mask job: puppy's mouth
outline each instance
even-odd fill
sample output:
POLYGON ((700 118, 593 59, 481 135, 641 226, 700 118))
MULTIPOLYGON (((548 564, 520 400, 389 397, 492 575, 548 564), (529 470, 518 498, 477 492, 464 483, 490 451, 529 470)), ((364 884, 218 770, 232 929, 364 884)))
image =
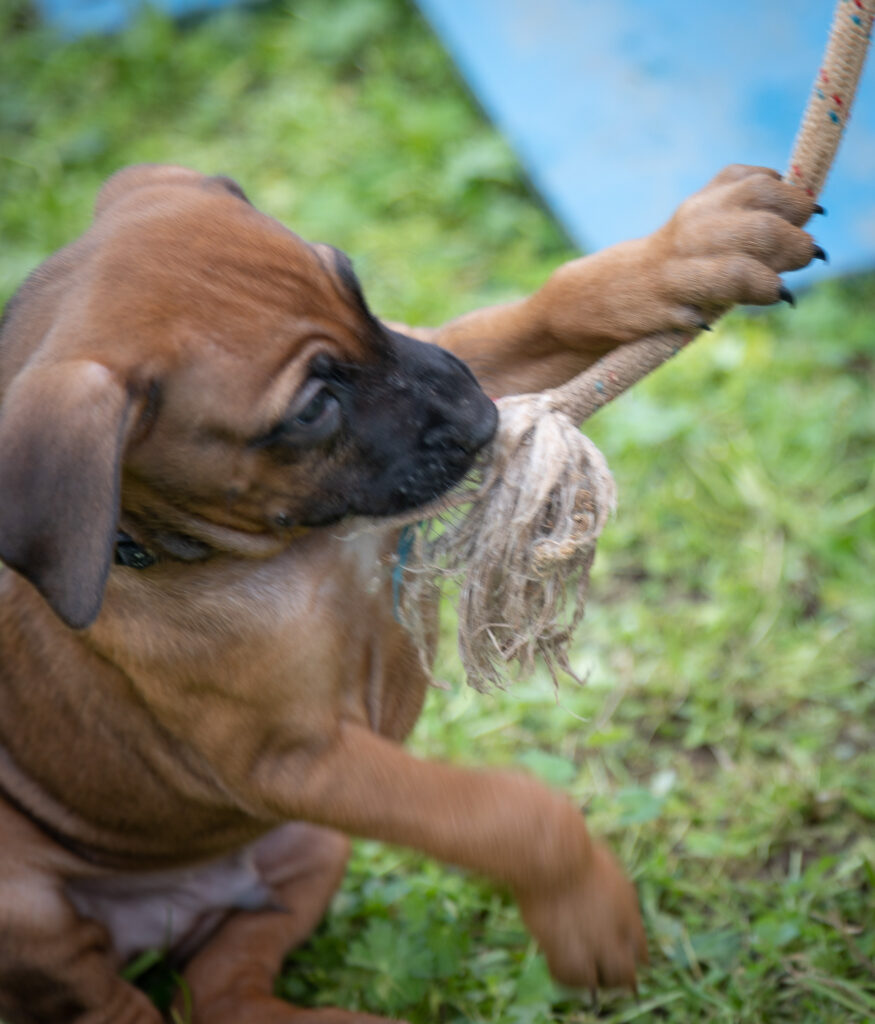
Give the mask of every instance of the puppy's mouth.
POLYGON ((498 420, 497 408, 491 401, 477 426, 477 430, 467 437, 464 445, 451 440, 442 443, 437 450, 424 452, 420 458, 408 466, 405 473, 392 489, 387 499, 385 510, 376 514, 394 515, 412 510, 429 504, 447 493, 463 481, 476 465, 478 457, 494 436, 498 420))
POLYGON ((459 485, 476 466, 480 455, 494 436, 499 416, 494 404, 484 397, 482 412, 475 429, 465 436, 462 443, 446 438, 436 446, 425 446, 377 468, 369 465, 367 459, 360 463, 358 472, 353 475, 344 474, 344 487, 331 488, 333 498, 326 496, 301 524, 314 527, 332 525, 348 517, 388 518, 426 507, 459 485))

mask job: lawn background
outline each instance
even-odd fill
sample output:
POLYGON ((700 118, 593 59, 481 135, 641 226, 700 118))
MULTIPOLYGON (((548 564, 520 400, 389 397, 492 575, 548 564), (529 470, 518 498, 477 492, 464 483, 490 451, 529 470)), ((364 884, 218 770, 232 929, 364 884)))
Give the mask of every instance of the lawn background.
MULTIPOLYGON (((314 942, 291 958, 278 990, 294 1000, 389 1012, 412 1022, 502 1021, 841 1022, 875 1020, 875 752, 875 477, 872 456, 875 433, 875 281, 866 278, 821 286, 788 309, 750 318, 737 314, 586 426, 615 471, 621 504, 600 545, 590 603, 575 659, 588 684, 564 686, 557 700, 545 675, 517 683, 506 694, 479 696, 463 687, 447 610, 438 674, 452 689, 433 693, 411 743, 418 753, 468 763, 524 766, 576 796, 596 831, 609 839, 639 886, 654 963, 641 977, 640 996, 603 995, 600 1007, 554 989, 511 904, 491 887, 404 851, 358 843, 348 881, 314 942)), ((512 153, 481 116, 427 27, 403 0, 300 0, 176 25, 151 15, 119 37, 61 44, 39 28, 19 0, 0 0, 0 301, 43 258, 85 228, 101 179, 126 162, 172 161, 237 177, 255 203, 310 239, 332 242, 352 254, 373 308, 386 317, 428 324, 531 289, 573 251, 526 185, 512 153)), ((170 978, 147 958, 131 969, 159 999, 170 978)))

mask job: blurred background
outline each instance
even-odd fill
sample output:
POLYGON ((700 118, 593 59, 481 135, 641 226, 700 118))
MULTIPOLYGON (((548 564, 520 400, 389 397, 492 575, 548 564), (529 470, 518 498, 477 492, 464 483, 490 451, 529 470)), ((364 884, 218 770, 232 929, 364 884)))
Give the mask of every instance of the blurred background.
MULTIPOLYGON (((640 997, 605 996, 597 1008, 553 987, 510 902, 492 888, 406 852, 358 843, 348 881, 317 938, 288 962, 278 990, 293 1001, 367 1009, 419 1022, 500 1021, 842 1022, 875 1020, 875 748, 875 471, 875 285, 866 217, 875 162, 872 66, 825 202, 830 214, 811 227, 839 268, 864 269, 801 287, 798 307, 754 315, 741 311, 586 425, 617 476, 621 505, 602 540, 574 663, 588 683, 554 691, 544 674, 510 683, 507 692, 480 696, 465 687, 454 650, 452 608, 447 605, 437 674, 450 688, 433 692, 412 744, 423 755, 484 764, 518 764, 571 792, 635 877, 642 898, 654 965, 642 977, 640 997)), ((512 20, 545 5, 471 3, 470 41, 492 35, 491 53, 452 33, 447 4, 385 0, 293 0, 183 15, 133 7, 105 22, 73 23, 64 9, 0 0, 0 302, 45 257, 86 228, 100 182, 120 166, 137 161, 175 162, 238 179, 255 204, 307 238, 337 244, 352 256, 374 310, 391 318, 424 325, 531 290, 581 248, 654 228, 682 196, 732 160, 783 164, 811 84, 833 5, 820 4, 811 66, 780 56, 762 99, 775 132, 758 129, 764 152, 723 152, 734 139, 724 76, 745 46, 730 45, 722 64, 726 31, 688 24, 689 4, 654 4, 644 25, 654 74, 677 54, 668 89, 694 74, 697 110, 711 111, 709 138, 661 92, 623 103, 654 128, 557 134, 549 144, 513 118, 514 56, 500 41, 544 42, 512 20), (585 208, 580 222, 547 172, 576 160, 585 208), (628 204, 601 186, 620 179, 639 183, 628 204), (481 79, 492 67, 498 84, 494 96, 481 79)), ((559 77, 574 104, 578 86, 594 96, 630 55, 604 25, 605 6, 580 2, 558 35, 581 43, 579 64, 559 77)), ((157 950, 127 969, 161 1003, 175 984, 157 950)), ((754 54, 763 48, 744 3, 721 12, 754 54)), ((536 98, 557 77, 519 79, 536 98)))

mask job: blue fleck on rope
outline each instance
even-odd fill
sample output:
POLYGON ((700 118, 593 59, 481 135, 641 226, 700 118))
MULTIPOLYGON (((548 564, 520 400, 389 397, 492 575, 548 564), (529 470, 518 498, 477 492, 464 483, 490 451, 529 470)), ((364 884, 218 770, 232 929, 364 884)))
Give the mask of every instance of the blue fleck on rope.
POLYGON ((404 573, 416 536, 416 524, 409 524, 404 526, 400 533, 396 553, 396 562, 391 575, 392 582, 393 612, 396 621, 401 622, 400 613, 400 604, 404 573))

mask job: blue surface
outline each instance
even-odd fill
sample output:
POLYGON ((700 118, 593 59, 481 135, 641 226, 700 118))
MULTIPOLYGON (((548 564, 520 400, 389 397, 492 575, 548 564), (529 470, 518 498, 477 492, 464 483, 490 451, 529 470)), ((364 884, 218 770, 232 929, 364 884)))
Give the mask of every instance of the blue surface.
MULTIPOLYGON (((44 20, 56 27, 68 39, 88 34, 117 32, 122 29, 131 17, 147 5, 146 0, 35 0, 35 5, 44 20)), ((181 17, 233 5, 237 0, 148 0, 148 5, 171 16, 181 17)))
MULTIPOLYGON (((747 0, 710 4, 692 0, 417 0, 484 108, 513 145, 533 181, 575 242, 588 251, 656 229, 684 197, 699 188, 726 163, 764 164, 784 170, 827 38, 834 7, 832 0, 747 0)), ((821 200, 830 215, 816 223, 817 238, 830 255, 831 264, 794 275, 796 283, 827 272, 861 269, 875 264, 875 57, 870 56, 849 127, 821 200)))

